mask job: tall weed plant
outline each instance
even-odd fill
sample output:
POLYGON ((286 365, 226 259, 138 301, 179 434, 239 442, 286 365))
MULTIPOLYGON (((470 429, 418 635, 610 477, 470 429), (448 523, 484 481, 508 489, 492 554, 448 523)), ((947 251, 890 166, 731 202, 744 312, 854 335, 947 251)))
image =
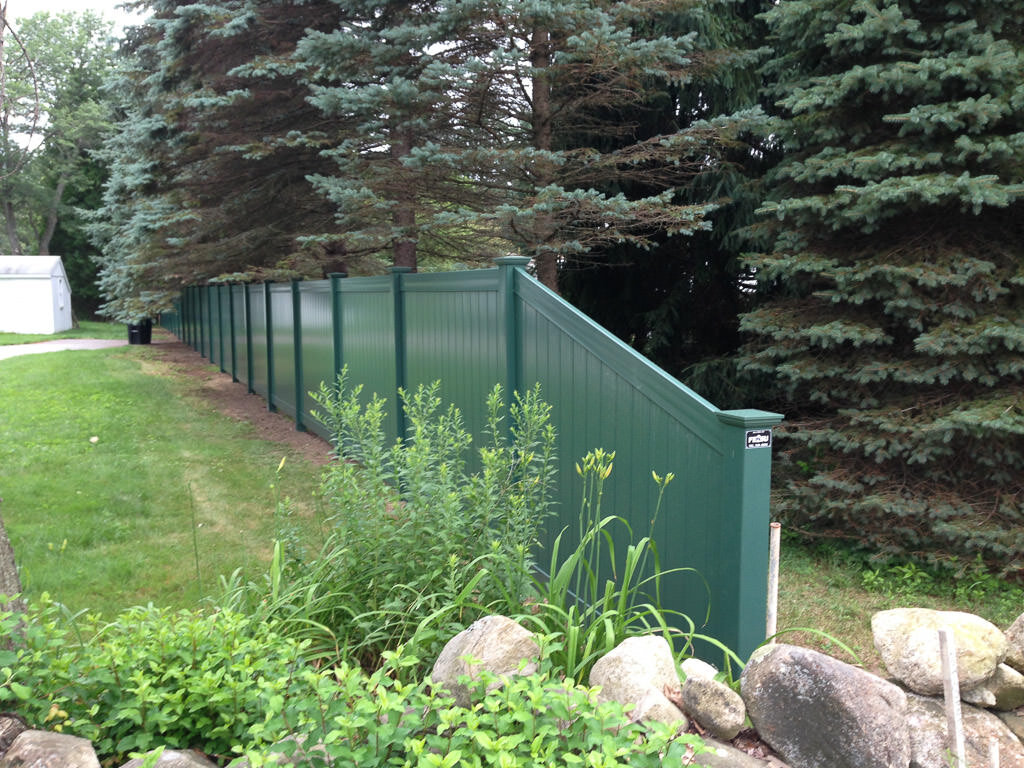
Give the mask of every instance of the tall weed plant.
POLYGON ((409 435, 389 444, 384 432, 385 402, 378 395, 363 399, 361 386, 349 388, 344 370, 333 387, 322 386, 314 395, 319 407, 315 416, 330 430, 337 460, 325 472, 322 488, 327 537, 318 555, 310 561, 286 547, 280 536, 269 575, 263 584, 226 583, 224 604, 283 620, 312 640, 311 653, 351 657, 368 669, 375 668, 384 653, 414 638, 425 659, 455 633, 484 612, 517 613, 530 586, 530 554, 549 509, 555 469, 555 432, 549 421, 550 410, 536 387, 506 403, 500 386, 487 396, 487 422, 477 472, 468 471, 467 456, 474 442, 457 407, 442 405, 439 382, 401 393, 409 435))
MULTIPOLYGON (((605 481, 611 476, 615 453, 598 449, 587 454, 575 468, 583 483, 577 548, 565 554, 562 549, 566 528, 560 533, 553 544, 548 575, 532 578, 537 601, 516 618, 546 639, 552 664, 571 679, 585 682, 594 663, 628 637, 655 633, 663 635, 679 656, 693 656, 696 642, 704 642, 721 652, 727 679, 734 664, 743 666, 739 657, 716 639, 698 632, 696 622, 681 612, 662 608, 661 595, 663 581, 685 574, 701 575, 691 568, 662 569, 656 543, 650 534, 637 539, 625 518, 604 514, 602 508, 605 481), (629 542, 624 551, 617 553, 612 528, 624 527, 629 542)), ((667 485, 675 478, 671 472, 664 476, 651 472, 660 490, 650 524, 653 532, 667 485)))

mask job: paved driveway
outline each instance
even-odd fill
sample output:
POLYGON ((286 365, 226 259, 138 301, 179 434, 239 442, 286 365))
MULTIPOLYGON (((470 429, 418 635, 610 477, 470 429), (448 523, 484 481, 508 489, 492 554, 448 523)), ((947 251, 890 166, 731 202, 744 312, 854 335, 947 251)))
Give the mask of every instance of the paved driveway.
POLYGON ((79 350, 91 350, 112 347, 124 346, 128 344, 128 340, 96 339, 60 339, 49 341, 45 341, 28 344, 0 346, 0 360, 12 357, 29 354, 37 354, 56 351, 79 350))

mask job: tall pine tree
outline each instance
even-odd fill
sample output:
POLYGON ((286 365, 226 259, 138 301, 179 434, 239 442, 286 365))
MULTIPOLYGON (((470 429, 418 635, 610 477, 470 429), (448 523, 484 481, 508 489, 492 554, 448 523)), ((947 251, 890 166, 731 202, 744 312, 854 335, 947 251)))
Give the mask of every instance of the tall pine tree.
MULTIPOLYGON (((463 251, 483 258, 515 251, 533 257, 541 280, 556 288, 558 263, 609 243, 630 242, 646 245, 659 234, 697 229, 712 206, 673 201, 671 189, 699 166, 712 130, 635 138, 632 110, 643 104, 651 87, 685 80, 691 68, 692 35, 647 34, 637 21, 651 16, 651 6, 642 2, 514 0, 423 0, 419 2, 350 2, 342 3, 342 22, 336 31, 311 35, 298 49, 316 93, 315 102, 348 133, 328 153, 338 164, 337 173, 320 175, 316 182, 337 206, 347 248, 392 249, 394 263, 414 266, 423 250, 438 252, 438 245, 461 241, 463 251), (569 149, 557 146, 555 137, 566 132, 626 138, 614 147, 594 143, 569 149), (604 191, 613 183, 626 183, 643 178, 651 193, 638 198, 604 191)), ((657 12, 669 14, 689 1, 661 3, 657 12)))
POLYGON ((961 565, 977 556, 994 568, 1020 575, 1024 568, 1024 99, 1024 1, 990 0, 968 3, 926 0, 783 0, 766 14, 776 52, 768 73, 777 80, 778 136, 788 154, 772 175, 763 233, 768 247, 751 261, 772 300, 744 317, 742 327, 753 335, 744 359, 747 369, 776 376, 789 418, 783 443, 788 485, 782 512, 793 527, 812 533, 843 536, 879 551, 961 565))
POLYGON ((306 178, 322 164, 317 147, 289 140, 289 131, 309 131, 323 122, 321 112, 307 102, 308 93, 290 73, 278 71, 272 61, 287 58, 307 30, 334 26, 338 7, 330 0, 308 2, 237 0, 209 3, 152 0, 150 18, 133 35, 133 54, 111 87, 121 100, 123 115, 118 134, 108 142, 103 158, 112 169, 102 207, 94 217, 93 236, 102 249, 101 287, 108 300, 104 312, 124 321, 166 308, 181 285, 240 275, 319 275, 336 266, 337 255, 323 250, 299 255, 296 238, 333 227, 331 208, 306 178), (271 62, 258 70, 250 65, 255 56, 271 62))
MULTIPOLYGON (((722 141, 711 149, 699 173, 678 187, 677 200, 693 202, 716 201, 718 208, 708 216, 712 229, 696 231, 687 237, 659 237, 645 247, 626 244, 606 246, 593 253, 584 266, 567 264, 558 277, 564 296, 611 331, 721 407, 740 407, 751 404, 751 395, 738 386, 734 355, 740 344, 739 315, 751 307, 750 274, 740 258, 746 244, 737 232, 752 221, 760 197, 759 180, 774 158, 770 143, 757 134, 764 115, 758 111, 760 84, 757 68, 764 56, 762 23, 756 17, 771 5, 770 0, 707 0, 672 16, 653 16, 644 23, 668 26, 675 34, 696 33, 696 51, 691 76, 682 84, 663 83, 661 90, 649 89, 650 100, 632 111, 636 139, 679 131, 702 121, 714 121, 722 141)), ((559 136, 565 145, 595 141, 601 137, 559 136)), ((651 192, 641 186, 619 190, 633 197, 651 192)), ((620 137, 606 134, 603 139, 609 146, 622 145, 620 137)))

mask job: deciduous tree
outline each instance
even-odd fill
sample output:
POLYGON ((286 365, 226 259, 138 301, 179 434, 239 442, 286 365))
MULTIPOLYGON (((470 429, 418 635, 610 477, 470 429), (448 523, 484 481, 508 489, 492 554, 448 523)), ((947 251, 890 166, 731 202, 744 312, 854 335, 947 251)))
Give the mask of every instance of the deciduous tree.
POLYGON ((99 145, 112 124, 101 88, 115 51, 111 24, 94 12, 56 14, 37 13, 17 23, 17 46, 3 46, 3 105, 0 109, 0 135, 4 167, 0 184, 0 192, 9 252, 47 254, 60 218, 66 214, 65 195, 69 188, 90 184, 90 151, 99 145))

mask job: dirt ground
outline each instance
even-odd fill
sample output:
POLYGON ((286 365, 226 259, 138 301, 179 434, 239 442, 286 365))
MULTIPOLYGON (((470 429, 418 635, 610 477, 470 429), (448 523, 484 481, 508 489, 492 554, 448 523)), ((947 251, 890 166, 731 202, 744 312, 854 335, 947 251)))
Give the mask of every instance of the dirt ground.
POLYGON ((286 445, 298 455, 319 466, 327 464, 330 459, 331 445, 314 434, 296 430, 294 420, 287 416, 268 410, 266 402, 261 396, 248 393, 245 383, 232 381, 230 373, 223 373, 207 359, 166 331, 154 329, 152 342, 149 346, 156 360, 165 364, 175 373, 190 378, 194 384, 193 394, 218 411, 232 418, 250 423, 255 427, 261 439, 286 445))

